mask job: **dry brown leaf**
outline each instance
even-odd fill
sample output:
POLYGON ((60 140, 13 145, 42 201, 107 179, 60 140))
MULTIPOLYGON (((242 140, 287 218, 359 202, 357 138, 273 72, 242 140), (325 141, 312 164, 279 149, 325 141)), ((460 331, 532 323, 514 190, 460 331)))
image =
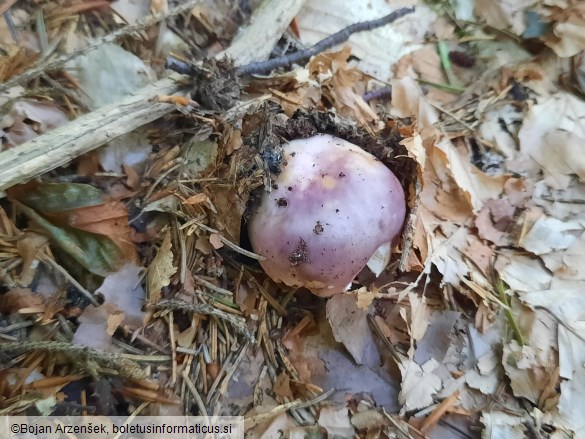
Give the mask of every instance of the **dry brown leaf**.
POLYGON ((183 201, 183 204, 194 205, 205 203, 209 201, 209 197, 204 193, 199 193, 194 195, 183 201))
POLYGON ((224 245, 221 235, 216 233, 212 233, 209 237, 209 241, 215 250, 216 249, 222 248, 224 245))
POLYGON ((44 309, 45 303, 45 299, 42 295, 35 293, 28 288, 16 288, 8 291, 0 296, 0 311, 5 314, 11 314, 17 312, 21 309, 26 308, 37 308, 44 309))
POLYGON ((173 257, 171 235, 170 231, 167 231, 157 254, 148 268, 147 280, 148 288, 148 298, 150 303, 154 303, 161 299, 161 293, 162 289, 170 284, 171 278, 176 272, 178 268, 173 265, 173 257))
POLYGON ((247 200, 238 195, 237 191, 232 188, 218 185, 219 186, 210 186, 208 190, 213 204, 216 208, 218 213, 215 217, 215 228, 221 231, 225 231, 224 236, 234 243, 240 243, 240 237, 241 219, 245 209, 247 200))
POLYGON ((110 200, 101 205, 84 207, 73 210, 57 213, 51 213, 44 215, 48 218, 53 220, 58 224, 61 219, 65 220, 69 226, 89 232, 106 236, 116 243, 122 252, 124 260, 130 262, 138 260, 134 244, 131 239, 132 234, 130 228, 127 207, 120 201, 110 200))
POLYGON ((43 252, 44 248, 48 242, 48 238, 43 235, 37 234, 33 232, 26 232, 23 238, 17 241, 17 250, 22 259, 22 269, 19 280, 20 285, 29 285, 33 280, 38 264, 38 258, 39 252, 43 252))
POLYGON ((379 120, 378 116, 362 98, 364 90, 357 90, 359 86, 364 84, 366 78, 363 73, 349 66, 347 61, 350 55, 351 49, 348 45, 340 51, 320 54, 311 60, 307 67, 312 77, 320 83, 322 95, 334 106, 340 115, 347 117, 361 125, 376 124, 379 120))
POLYGON ((294 398, 292 391, 290 387, 290 377, 284 371, 277 376, 273 387, 273 391, 282 398, 288 398, 292 401, 294 398))

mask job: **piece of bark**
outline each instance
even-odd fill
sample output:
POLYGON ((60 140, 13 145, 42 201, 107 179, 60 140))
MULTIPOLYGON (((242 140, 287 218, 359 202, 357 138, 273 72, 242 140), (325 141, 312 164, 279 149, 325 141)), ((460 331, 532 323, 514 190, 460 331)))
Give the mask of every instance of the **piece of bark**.
POLYGON ((294 18, 301 10, 306 0, 265 0, 254 13, 250 20, 250 24, 237 36, 228 49, 219 53, 216 58, 221 59, 226 55, 231 58, 236 66, 244 65, 254 61, 264 61, 268 58, 274 47, 294 18))
POLYGON ((174 110, 175 105, 153 101, 157 95, 167 95, 180 94, 183 87, 177 80, 185 78, 177 74, 172 74, 165 78, 155 82, 113 104, 95 110, 26 143, 0 153, 0 190, 6 189, 16 184, 23 183, 69 162, 75 158, 154 120, 174 110))

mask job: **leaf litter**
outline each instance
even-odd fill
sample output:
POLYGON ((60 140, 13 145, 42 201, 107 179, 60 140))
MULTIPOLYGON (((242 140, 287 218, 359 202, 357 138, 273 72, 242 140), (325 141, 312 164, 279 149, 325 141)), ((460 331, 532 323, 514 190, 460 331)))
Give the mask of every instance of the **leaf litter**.
MULTIPOLYGON (((177 110, 99 148, 97 161, 89 153, 29 184, 11 187, 0 204, 1 360, 0 413, 68 411, 74 414, 90 394, 126 402, 126 408, 92 402, 104 414, 244 414, 249 437, 272 437, 276 431, 349 437, 374 433, 395 437, 581 437, 585 357, 585 303, 582 298, 584 239, 583 95, 581 67, 585 24, 581 2, 413 2, 417 12, 394 25, 354 35, 349 41, 282 72, 236 78, 224 62, 192 62, 198 81, 221 80, 209 90, 225 90, 221 100, 206 95, 200 83, 187 98, 159 96, 177 110), (280 166, 277 149, 284 140, 325 131, 357 142, 395 171, 409 195, 409 215, 400 244, 359 275, 350 291, 327 301, 274 283, 261 272, 240 228, 259 190, 271 186, 271 173, 280 166), (62 377, 38 393, 40 382, 62 377)), ((38 12, 31 4, 11 7, 14 25, 0 25, 1 80, 21 83, 2 89, 2 152, 15 148, 163 76, 165 57, 172 52, 180 61, 209 58, 227 48, 237 29, 251 20, 248 5, 201 1, 175 13, 176 2, 69 3, 45 9, 43 26, 29 25, 38 12), (44 71, 43 64, 68 55, 70 61, 44 71)), ((381 17, 397 7, 392 1, 340 6, 321 0, 306 3, 274 48, 273 57, 298 51, 353 23, 381 17)))

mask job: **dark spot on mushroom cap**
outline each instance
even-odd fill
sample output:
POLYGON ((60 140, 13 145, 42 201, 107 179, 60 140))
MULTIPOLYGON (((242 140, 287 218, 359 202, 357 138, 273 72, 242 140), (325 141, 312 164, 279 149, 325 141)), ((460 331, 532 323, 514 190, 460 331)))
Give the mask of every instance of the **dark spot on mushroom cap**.
POLYGON ((279 207, 287 207, 288 205, 288 201, 283 197, 282 197, 278 199, 277 198, 276 202, 279 207))
POLYGON ((300 264, 300 263, 304 263, 309 262, 307 244, 302 238, 299 238, 299 243, 298 241, 297 248, 290 254, 289 259, 291 265, 296 266, 300 264))
POLYGON ((288 191, 292 191, 293 190, 292 186, 290 186, 286 189, 288 189, 288 191))
POLYGON ((317 221, 315 226, 313 230, 314 233, 318 235, 320 235, 322 234, 324 230, 323 226, 320 221, 317 221))

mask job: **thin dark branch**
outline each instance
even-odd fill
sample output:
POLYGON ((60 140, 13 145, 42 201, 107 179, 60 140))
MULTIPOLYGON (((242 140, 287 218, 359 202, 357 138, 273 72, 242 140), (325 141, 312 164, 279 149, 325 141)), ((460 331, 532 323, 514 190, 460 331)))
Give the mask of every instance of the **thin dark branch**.
POLYGON ((387 100, 391 98, 392 94, 392 87, 390 86, 386 86, 388 87, 385 87, 368 92, 363 95, 364 102, 368 102, 372 100, 382 99, 387 100))
POLYGON ((195 68, 191 65, 185 62, 179 60, 171 56, 166 59, 165 68, 176 72, 181 74, 192 75, 195 73, 195 68))
POLYGON ((267 73, 277 68, 284 67, 310 59, 313 56, 323 52, 330 48, 347 41, 352 34, 359 32, 372 30, 391 23, 408 14, 414 12, 415 7, 399 9, 382 18, 353 24, 330 36, 322 40, 313 46, 307 49, 287 55, 262 62, 255 62, 247 64, 238 68, 237 73, 241 75, 258 74, 267 73))

